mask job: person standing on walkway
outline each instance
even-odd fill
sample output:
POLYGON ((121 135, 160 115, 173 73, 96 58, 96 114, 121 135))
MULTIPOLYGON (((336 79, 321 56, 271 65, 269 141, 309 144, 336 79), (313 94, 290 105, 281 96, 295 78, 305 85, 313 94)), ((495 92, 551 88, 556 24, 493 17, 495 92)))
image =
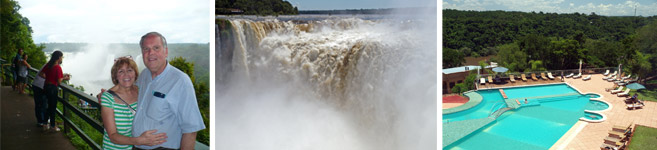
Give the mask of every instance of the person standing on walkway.
MULTIPOLYGON (((64 75, 60 66, 63 60, 63 53, 60 51, 56 51, 52 53, 52 54, 50 59, 46 65, 43 70, 39 75, 46 79, 44 86, 45 94, 47 95, 48 103, 47 115, 50 120, 50 128, 54 131, 61 131, 56 125, 55 118, 55 112, 57 105, 57 100, 59 99, 57 95, 58 91, 58 85, 64 80, 69 80, 71 75, 64 75)), ((44 129, 48 130, 48 127, 44 125, 44 129)))
POLYGON ((135 149, 183 149, 181 150, 193 149, 196 142, 196 132, 205 128, 198 106, 193 85, 189 76, 180 70, 167 63, 168 50, 166 40, 160 33, 154 32, 150 32, 141 37, 140 44, 144 64, 147 68, 143 70, 137 80, 137 85, 139 88, 139 109, 135 117, 133 125, 133 136, 138 136, 149 130, 157 129, 158 133, 165 133, 168 137, 163 144, 153 146, 135 145, 135 149))
POLYGON ((27 55, 25 54, 23 54, 21 59, 18 64, 18 84, 19 94, 24 94, 25 89, 27 80, 28 68, 32 68, 31 67, 27 61, 27 55))
POLYGON ((13 81, 12 84, 12 88, 14 91, 17 90, 18 71, 19 63, 20 62, 22 58, 21 56, 23 53, 23 49, 19 49, 19 50, 15 56, 12 61, 12 67, 11 65, 12 71, 12 77, 13 81))
POLYGON ((136 64, 131 57, 121 57, 116 59, 111 71, 111 78, 114 86, 102 94, 101 99, 101 113, 105 132, 103 136, 103 149, 116 149, 129 150, 133 149, 133 145, 157 145, 163 143, 167 137, 166 138, 166 133, 152 134, 158 131, 156 130, 151 130, 145 132, 139 136, 132 136, 132 126, 135 114, 138 109, 138 96, 139 88, 134 84, 138 76, 138 69, 136 64))
MULTIPOLYGON (((47 125, 46 108, 47 110, 47 100, 46 95, 45 95, 43 90, 45 81, 45 78, 41 77, 42 76, 37 75, 33 81, 32 84, 32 89, 34 98, 35 106, 35 114, 37 121, 37 125, 40 127, 47 125)), ((39 74, 40 74, 45 66, 41 68, 37 74, 39 74)))

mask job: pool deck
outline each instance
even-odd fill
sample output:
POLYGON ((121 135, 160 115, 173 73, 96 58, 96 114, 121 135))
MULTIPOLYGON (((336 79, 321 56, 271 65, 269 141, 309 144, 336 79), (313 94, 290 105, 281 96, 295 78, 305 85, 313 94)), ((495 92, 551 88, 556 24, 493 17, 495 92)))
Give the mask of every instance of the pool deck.
POLYGON ((645 105, 642 109, 628 110, 624 102, 625 97, 620 97, 605 91, 605 88, 613 87, 614 83, 602 80, 604 76, 600 74, 593 74, 591 80, 585 81, 581 79, 575 79, 569 78, 564 81, 576 88, 583 93, 589 93, 589 92, 601 94, 603 96, 602 101, 605 101, 612 105, 613 105, 612 109, 601 113, 607 116, 607 121, 599 123, 581 123, 584 121, 579 121, 576 126, 575 126, 560 139, 551 149, 584 150, 599 149, 600 145, 604 142, 604 138, 608 136, 608 133, 614 125, 626 126, 632 123, 657 128, 657 103, 649 101, 645 101, 645 105))

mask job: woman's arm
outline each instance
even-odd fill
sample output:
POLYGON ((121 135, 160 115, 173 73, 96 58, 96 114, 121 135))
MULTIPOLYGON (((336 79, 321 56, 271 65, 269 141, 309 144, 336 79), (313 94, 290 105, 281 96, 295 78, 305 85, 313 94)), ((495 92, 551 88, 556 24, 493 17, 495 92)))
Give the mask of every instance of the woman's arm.
POLYGON ((27 61, 25 59, 22 61, 23 65, 27 66, 27 68, 31 68, 31 64, 30 66, 28 62, 27 64, 27 61))
MULTIPOLYGON (((101 110, 101 114, 103 121, 104 127, 112 143, 126 145, 147 145, 152 146, 161 144, 165 142, 167 137, 166 133, 154 134, 157 130, 150 130, 145 132, 138 137, 129 137, 119 134, 116 127, 113 109, 102 105, 101 110)), ((107 99, 102 99, 105 100, 107 99)))

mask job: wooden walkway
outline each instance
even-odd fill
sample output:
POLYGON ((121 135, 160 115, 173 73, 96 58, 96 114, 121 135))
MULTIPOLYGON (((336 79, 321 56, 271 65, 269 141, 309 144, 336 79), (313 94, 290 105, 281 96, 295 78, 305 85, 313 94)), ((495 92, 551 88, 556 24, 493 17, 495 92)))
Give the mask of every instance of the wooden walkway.
POLYGON ((19 94, 12 90, 11 86, 2 86, 0 89, 0 116, 0 149, 5 150, 34 150, 47 149, 68 150, 72 150, 76 149, 67 137, 61 132, 42 132, 40 127, 37 127, 34 109, 34 101, 32 96, 24 94, 19 94))

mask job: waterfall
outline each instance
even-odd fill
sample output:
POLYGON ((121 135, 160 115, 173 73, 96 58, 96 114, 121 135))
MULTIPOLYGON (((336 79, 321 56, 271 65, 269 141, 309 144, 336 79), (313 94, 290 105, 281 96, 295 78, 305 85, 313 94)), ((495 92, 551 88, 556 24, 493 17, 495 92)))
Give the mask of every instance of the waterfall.
POLYGON ((217 141, 221 148, 234 149, 425 149, 436 149, 436 95, 437 91, 436 78, 436 40, 435 22, 418 19, 390 19, 368 20, 350 17, 338 17, 316 20, 294 20, 282 21, 274 18, 257 21, 246 19, 229 19, 218 26, 221 44, 217 44, 217 54, 232 54, 232 57, 217 55, 217 63, 227 63, 228 67, 216 71, 228 73, 217 86, 217 141), (247 140, 253 140, 247 144, 238 144, 247 140))

